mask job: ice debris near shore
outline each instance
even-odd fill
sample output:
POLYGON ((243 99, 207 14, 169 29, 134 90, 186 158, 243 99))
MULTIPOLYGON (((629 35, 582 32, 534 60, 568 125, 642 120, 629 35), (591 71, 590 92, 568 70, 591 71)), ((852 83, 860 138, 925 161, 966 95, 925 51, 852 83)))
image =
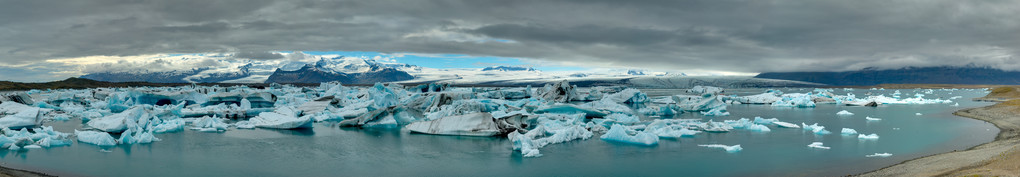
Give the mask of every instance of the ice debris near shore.
POLYGON ((864 157, 889 157, 893 155, 889 153, 876 153, 871 155, 867 155, 864 157))

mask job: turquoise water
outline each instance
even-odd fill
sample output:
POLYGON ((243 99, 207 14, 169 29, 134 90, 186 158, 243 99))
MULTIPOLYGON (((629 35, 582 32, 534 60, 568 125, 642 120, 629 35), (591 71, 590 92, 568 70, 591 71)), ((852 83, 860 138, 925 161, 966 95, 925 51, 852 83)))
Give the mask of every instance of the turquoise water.
MULTIPOLYGON (((504 138, 441 136, 414 134, 395 129, 338 128, 327 123, 318 123, 310 130, 232 129, 223 133, 208 133, 186 130, 182 132, 155 135, 164 140, 153 144, 116 146, 103 153, 101 147, 80 143, 71 146, 23 151, 0 151, 4 166, 41 171, 64 176, 635 176, 831 176, 861 173, 915 158, 948 151, 961 150, 992 140, 998 131, 993 125, 980 121, 951 115, 955 110, 992 104, 981 102, 971 102, 970 98, 984 96, 982 91, 936 91, 925 98, 960 96, 958 108, 947 104, 919 105, 883 105, 879 107, 851 107, 822 104, 815 108, 776 108, 766 105, 729 105, 730 117, 707 117, 695 114, 684 114, 679 118, 699 118, 719 121, 759 116, 794 123, 818 123, 833 133, 828 135, 817 135, 798 129, 772 128, 771 132, 760 133, 738 130, 727 133, 701 133, 692 138, 664 139, 657 146, 647 147, 605 142, 596 138, 551 145, 541 149, 543 156, 538 158, 524 158, 511 149, 510 142, 504 138), (875 133, 881 136, 880 140, 862 141, 854 137, 843 137, 838 133, 843 127, 856 129, 860 133, 875 133), (744 150, 736 153, 728 153, 720 149, 698 147, 697 144, 741 144, 744 150), (827 150, 807 148, 808 144, 818 141, 832 148, 827 150), (870 153, 893 153, 890 158, 866 158, 870 153), (856 114, 845 118, 834 115, 842 109, 856 114), (864 116, 883 118, 876 122, 865 121, 864 116)), ((82 126, 80 121, 46 122, 61 132, 70 132, 82 126)), ((762 93, 761 89, 728 90, 726 94, 744 95, 762 93)), ((644 90, 652 96, 678 94, 683 90, 644 90)), ((889 94, 894 90, 876 91, 858 89, 855 93, 861 98, 868 92, 889 94)), ((901 90, 905 97, 916 90, 901 90)), ((783 90, 788 93, 812 90, 783 90)))

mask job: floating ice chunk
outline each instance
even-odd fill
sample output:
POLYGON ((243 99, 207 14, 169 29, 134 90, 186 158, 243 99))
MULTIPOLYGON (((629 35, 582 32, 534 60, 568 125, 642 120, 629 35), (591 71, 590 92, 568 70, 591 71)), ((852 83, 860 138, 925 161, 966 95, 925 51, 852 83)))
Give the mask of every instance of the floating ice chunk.
POLYGON ((628 88, 613 94, 605 95, 601 100, 607 100, 618 103, 644 103, 650 100, 647 95, 641 92, 638 89, 628 88))
POLYGON ((877 153, 870 155, 866 155, 866 157, 889 157, 893 155, 889 153, 877 153))
POLYGON ((71 145, 71 142, 72 143, 70 139, 66 139, 66 137, 62 137, 58 138, 54 137, 45 137, 36 142, 37 144, 43 147, 51 147, 62 146, 71 145))
POLYGON ((801 127, 795 124, 789 123, 788 122, 774 121, 772 123, 780 127, 787 128, 801 128, 801 127))
POLYGON ((706 145, 697 145, 703 147, 716 148, 720 148, 724 149, 728 152, 733 153, 738 152, 742 150, 742 148, 739 144, 737 145, 730 146, 719 144, 710 144, 706 145))
POLYGON ((415 122, 407 125, 405 128, 412 132, 428 134, 447 135, 482 136, 493 136, 501 134, 510 130, 500 129, 496 122, 493 121, 493 116, 488 113, 474 113, 462 115, 452 116, 429 121, 415 122))
POLYGON ((196 130, 204 132, 209 132, 226 131, 226 130, 228 126, 225 122, 224 124, 222 119, 214 117, 207 117, 209 116, 198 119, 197 121, 196 121, 192 123, 193 128, 190 129, 195 130, 196 130))
POLYGON ((846 110, 841 110, 843 111, 839 111, 839 112, 835 114, 842 116, 847 116, 854 115, 854 114, 846 110))
POLYGON ((579 116, 567 116, 572 120, 566 120, 562 122, 559 120, 553 120, 547 117, 540 117, 539 122, 554 121, 564 123, 559 125, 552 123, 540 123, 540 125, 524 134, 514 131, 509 134, 508 137, 511 141, 514 150, 519 150, 524 157, 537 157, 542 155, 538 149, 551 144, 560 143, 577 139, 588 139, 594 136, 592 132, 577 124, 580 118, 575 118, 579 116))
POLYGON ((539 88, 538 92, 539 98, 542 98, 543 100, 563 103, 568 102, 575 99, 580 96, 576 92, 575 86, 571 85, 565 79, 552 85, 546 84, 543 88, 539 88))
POLYGON ((739 97, 728 97, 728 99, 737 102, 744 104, 771 104, 783 99, 782 97, 777 96, 775 92, 767 92, 769 93, 764 93, 756 95, 745 96, 739 97))
POLYGON ((155 133, 159 133, 174 132, 183 130, 186 123, 183 119, 177 118, 173 119, 165 120, 163 122, 153 127, 152 130, 155 133))
POLYGON ((782 95, 782 99, 772 103, 772 107, 798 107, 803 108, 816 107, 816 104, 812 100, 810 94, 795 93, 793 94, 786 94, 782 95))
POLYGON ((297 113, 293 110, 288 107, 282 107, 273 112, 265 112, 261 113, 257 116, 248 120, 251 122, 257 127, 265 128, 282 129, 312 128, 312 121, 311 116, 307 116, 297 117, 297 113))
POLYGON ((118 140, 117 139, 118 144, 133 144, 137 143, 137 142, 132 135, 133 133, 133 129, 129 128, 123 132, 118 140))
POLYGON ((723 122, 714 122, 710 120, 710 121, 703 124, 699 124, 700 128, 706 132, 715 133, 723 133, 728 132, 735 127, 733 127, 723 122))
POLYGON ((691 130, 685 127, 685 122, 669 119, 656 119, 645 128, 645 132, 649 132, 658 136, 661 138, 669 138, 690 137, 695 135, 701 131, 691 130))
POLYGON ((866 134, 859 134, 858 137, 859 139, 866 140, 875 140, 879 139, 879 136, 876 134, 864 135, 866 134))
POLYGON ((720 112, 725 111, 726 107, 726 102, 722 101, 720 97, 712 94, 705 94, 701 96, 688 96, 676 95, 671 97, 676 103, 677 108, 683 111, 710 111, 717 108, 720 112))
MULTIPOLYGON (((8 127, 12 128, 19 127, 29 127, 39 125, 41 119, 39 118, 40 108, 27 107, 21 110, 17 110, 18 112, 12 115, 7 116, 0 118, 0 127, 8 127)), ((12 104, 18 104, 17 102, 12 104)))
POLYGON ((859 133, 856 130, 848 128, 842 128, 841 133, 844 136, 851 136, 859 133))
POLYGON ((830 149, 830 147, 823 146, 823 143, 821 142, 814 142, 808 145, 807 146, 811 148, 826 149, 830 149))
POLYGON ((771 130, 771 129, 764 125, 756 124, 750 124, 746 129, 751 131, 760 132, 770 132, 771 130))
POLYGON ((398 98, 394 91, 380 83, 376 83, 374 86, 368 89, 368 92, 372 99, 373 105, 375 108, 380 109, 388 107, 397 105, 399 102, 398 98))
POLYGON ((122 112, 108 116, 96 119, 91 120, 86 124, 91 127, 107 132, 121 132, 127 129, 129 124, 133 124, 144 116, 148 115, 143 107, 139 106, 136 106, 122 112))
POLYGON ((826 130, 824 126, 820 126, 816 123, 811 125, 808 125, 804 123, 802 123, 803 129, 809 131, 811 131, 816 134, 821 135, 830 134, 830 132, 826 130))
POLYGON ((134 136, 135 143, 142 144, 146 144, 151 143, 157 141, 161 141, 161 139, 155 137, 152 132, 147 131, 145 132, 136 133, 135 138, 134 136))
POLYGON ((24 148, 29 149, 36 149, 43 148, 39 145, 26 145, 28 146, 24 146, 24 148))
POLYGON ((600 137, 602 140, 616 142, 648 146, 657 145, 658 141, 658 137, 657 136, 647 132, 638 132, 624 126, 617 124, 613 124, 607 133, 600 137), (634 135, 629 135, 631 134, 627 132, 635 132, 634 135))
POLYGON ((923 114, 921 113, 915 113, 915 115, 920 116, 923 114))
POLYGON ((240 121, 233 124, 239 129, 253 129, 256 127, 254 123, 250 121, 240 121))
POLYGON ((83 142, 85 143, 92 144, 100 146, 113 146, 117 144, 117 141, 109 134, 105 132, 93 131, 81 131, 75 130, 75 135, 79 142, 83 142))
POLYGON ((700 113, 706 116, 726 116, 730 115, 730 113, 726 111, 725 107, 720 107, 722 108, 715 108, 708 111, 701 111, 700 113))
POLYGON ((721 93, 725 90, 724 89, 717 87, 707 86, 703 86, 697 85, 699 86, 695 86, 687 91, 690 93, 707 94, 716 94, 721 93))
POLYGON ((768 124, 774 124, 772 123, 777 122, 780 121, 776 118, 765 119, 760 117, 755 117, 753 121, 754 123, 759 124, 767 125, 768 124))
POLYGON ((958 107, 959 105, 959 103, 955 103, 954 105, 951 106, 958 107))

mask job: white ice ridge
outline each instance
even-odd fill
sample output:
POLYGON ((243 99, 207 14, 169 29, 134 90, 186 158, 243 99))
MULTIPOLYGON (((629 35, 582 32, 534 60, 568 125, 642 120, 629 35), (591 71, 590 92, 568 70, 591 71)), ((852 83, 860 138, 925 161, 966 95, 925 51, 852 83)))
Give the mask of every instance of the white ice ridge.
POLYGON ((842 128, 841 133, 842 135, 847 136, 851 136, 859 133, 856 130, 848 128, 842 128))
POLYGON ((865 119, 868 121, 879 121, 883 119, 880 118, 866 117, 865 119))
POLYGON ((875 140, 879 139, 879 136, 876 134, 869 134, 867 135, 863 134, 859 134, 858 137, 859 139, 866 140, 875 140))
POLYGON ((866 157, 888 157, 893 155, 889 153, 877 153, 870 155, 866 155, 866 157))
POLYGON ((703 147, 716 148, 720 148, 725 150, 730 153, 733 153, 741 151, 743 149, 739 144, 737 145, 727 146, 729 145, 715 144, 710 144, 706 145, 697 145, 703 147))
POLYGON ((821 142, 814 142, 808 145, 807 146, 811 148, 826 149, 830 149, 830 147, 823 146, 823 143, 821 142))

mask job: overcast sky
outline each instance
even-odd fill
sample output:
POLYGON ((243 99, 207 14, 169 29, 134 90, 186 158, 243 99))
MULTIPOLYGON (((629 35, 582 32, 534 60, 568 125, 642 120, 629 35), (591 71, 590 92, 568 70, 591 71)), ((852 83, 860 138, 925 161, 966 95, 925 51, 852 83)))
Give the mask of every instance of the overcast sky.
POLYGON ((599 0, 558 1, 552 0, 520 1, 494 0, 434 1, 428 0, 288 1, 238 0, 223 1, 201 0, 150 1, 144 0, 0 0, 0 80, 22 80, 48 73, 45 60, 94 56, 120 56, 112 58, 182 53, 234 53, 237 58, 278 59, 283 57, 273 51, 365 51, 391 53, 456 54, 522 58, 571 66, 645 68, 655 70, 713 70, 739 72, 802 71, 831 71, 854 70, 867 67, 894 68, 906 66, 929 66, 978 64, 1013 70, 1020 69, 1017 57, 1020 38, 1020 0, 706 0, 700 1, 678 0, 647 1, 599 0))

